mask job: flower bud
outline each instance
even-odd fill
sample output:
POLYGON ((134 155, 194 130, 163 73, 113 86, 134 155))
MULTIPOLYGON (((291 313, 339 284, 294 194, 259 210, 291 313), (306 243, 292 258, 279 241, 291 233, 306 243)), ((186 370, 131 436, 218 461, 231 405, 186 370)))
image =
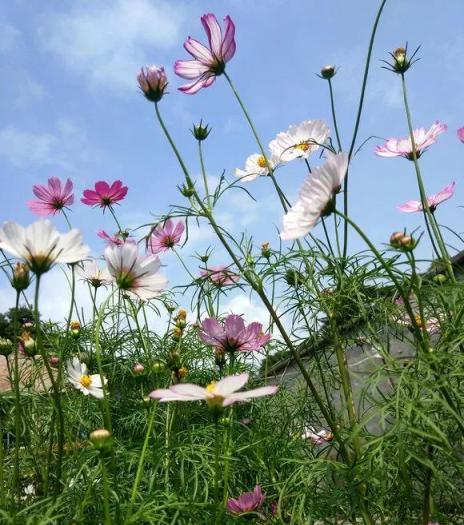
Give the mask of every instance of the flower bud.
POLYGON ((163 372, 165 368, 165 363, 164 363, 161 361, 158 360, 153 363, 151 368, 152 368, 153 373, 158 374, 163 372))
POLYGON ((261 255, 267 259, 269 259, 271 255, 270 245, 269 242, 266 242, 261 245, 261 255))
POLYGON ((151 398, 147 395, 142 398, 143 405, 147 406, 153 401, 152 398, 151 398))
POLYGON ((182 185, 182 187, 180 187, 180 191, 183 196, 188 198, 193 196, 195 192, 194 188, 190 186, 182 185))
POLYGON ((439 273, 433 277, 433 281, 438 284, 440 285, 445 283, 447 280, 447 276, 441 273, 439 273))
POLYGON ((0 337, 0 355, 2 355, 6 357, 11 354, 14 348, 13 344, 11 340, 7 338, 0 337))
POLYGON ((58 366, 58 365, 60 361, 59 357, 55 355, 51 356, 48 359, 49 364, 54 367, 58 366))
POLYGON ((177 372, 177 376, 180 380, 185 378, 186 377, 188 373, 188 369, 185 367, 180 367, 177 372))
POLYGON ((331 65, 327 65, 323 67, 322 66, 320 73, 320 77, 327 80, 331 79, 335 74, 336 70, 335 66, 331 65))
POLYGON ((160 101, 168 84, 167 78, 163 67, 151 66, 142 67, 137 77, 139 87, 147 99, 152 102, 156 102, 160 101))
POLYGON ((26 356, 31 357, 35 356, 37 352, 37 347, 36 342, 29 332, 24 331, 19 338, 20 342, 19 341, 20 349, 26 356))
POLYGON ((220 368, 222 368, 226 363, 225 355, 225 351, 221 348, 217 348, 214 355, 215 359, 215 364, 220 368))
POLYGON ((209 260, 209 256, 207 253, 205 254, 201 256, 200 255, 200 260, 205 263, 209 260))
POLYGON ((204 126, 203 127, 202 121, 197 125, 193 124, 193 128, 191 131, 193 135, 196 140, 201 141, 205 140, 211 132, 211 128, 208 128, 208 125, 204 126))
POLYGON ((96 449, 101 450, 111 447, 111 433, 107 429, 101 428, 103 429, 97 429, 90 433, 89 439, 95 447, 96 449))
POLYGON ((180 320, 186 320, 187 316, 187 311, 185 309, 181 308, 178 312, 177 315, 177 319, 180 320))
POLYGON ((414 249, 415 247, 415 242, 411 235, 404 235, 400 241, 400 245, 402 249, 409 251, 414 249))
POLYGON ((71 333, 74 338, 78 338, 80 334, 81 329, 81 325, 79 321, 72 321, 70 324, 70 329, 71 333))
POLYGON ((180 340, 180 339, 182 335, 182 328, 178 327, 180 326, 175 326, 173 329, 172 334, 172 338, 176 341, 180 340))
POLYGON ((14 289, 19 292, 27 289, 30 283, 29 271, 27 265, 23 263, 18 262, 15 267, 13 271, 13 275, 11 283, 14 289))
POLYGON ((225 426, 225 427, 230 426, 231 422, 231 418, 224 416, 220 418, 219 419, 218 421, 220 425, 225 426))
POLYGON ((137 363, 133 365, 132 371, 135 376, 139 376, 143 374, 145 370, 145 369, 144 365, 140 363, 137 363))
POLYGON ((394 232, 390 237, 390 245, 396 248, 400 247, 400 243, 403 237, 404 237, 404 233, 400 232, 394 232))

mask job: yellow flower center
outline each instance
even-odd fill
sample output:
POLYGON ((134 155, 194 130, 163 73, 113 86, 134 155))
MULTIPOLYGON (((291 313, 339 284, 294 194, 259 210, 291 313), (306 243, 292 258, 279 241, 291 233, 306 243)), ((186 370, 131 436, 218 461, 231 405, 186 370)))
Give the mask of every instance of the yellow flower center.
POLYGON ((298 149, 304 152, 306 152, 310 149, 310 145, 309 141, 305 141, 307 142, 303 142, 297 145, 295 145, 295 149, 298 149))
POLYGON ((261 155, 258 159, 257 162, 258 166, 261 168, 267 168, 267 162, 265 157, 261 155))
POLYGON ((213 394, 214 397, 206 399, 208 405, 211 407, 221 407, 223 406, 224 398, 223 396, 217 395, 215 394, 215 390, 217 382, 213 381, 205 387, 206 391, 209 393, 213 394))
POLYGON ((80 378, 79 382, 84 388, 88 388, 91 384, 92 382, 92 378, 88 375, 82 375, 80 378))

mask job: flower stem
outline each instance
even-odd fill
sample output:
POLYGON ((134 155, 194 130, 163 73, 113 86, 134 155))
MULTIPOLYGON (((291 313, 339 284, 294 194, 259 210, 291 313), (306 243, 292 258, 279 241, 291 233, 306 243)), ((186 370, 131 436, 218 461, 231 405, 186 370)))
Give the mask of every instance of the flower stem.
POLYGON ((117 226, 120 233, 124 231, 123 230, 119 222, 112 206, 113 205, 108 205, 108 208, 117 226))
MULTIPOLYGON (((355 146, 361 118, 370 65, 372 51, 378 26, 382 12, 386 3, 386 0, 382 0, 379 7, 373 26, 369 43, 364 72, 363 80, 358 107, 358 108, 353 135, 349 151, 349 161, 351 159, 355 146)), ((344 216, 348 218, 348 171, 347 171, 344 183, 344 216)), ((343 257, 346 257, 348 245, 348 223, 345 219, 344 226, 344 236, 343 257)))
POLYGON ((198 147, 199 153, 200 163, 202 174, 204 185, 205 193, 208 204, 209 210, 212 207, 211 198, 209 191, 206 172, 203 155, 202 148, 202 141, 198 139, 198 147))
POLYGON ((20 439, 21 429, 21 409, 20 388, 19 381, 20 383, 19 362, 19 351, 17 338, 18 320, 18 310, 19 306, 20 292, 17 290, 13 321, 14 325, 14 375, 15 408, 15 443, 14 466, 14 470, 13 481, 19 505, 21 495, 19 479, 19 453, 21 438, 20 439))
POLYGON ((340 153, 342 150, 342 146, 338 128, 336 116, 334 97, 332 83, 330 77, 328 80, 330 98, 331 106, 332 117, 337 140, 338 150, 340 153))

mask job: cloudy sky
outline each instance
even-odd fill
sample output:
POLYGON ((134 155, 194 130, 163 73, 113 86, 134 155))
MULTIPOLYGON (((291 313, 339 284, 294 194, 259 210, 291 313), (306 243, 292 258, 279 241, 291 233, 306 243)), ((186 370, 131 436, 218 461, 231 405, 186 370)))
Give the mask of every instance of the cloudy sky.
MULTIPOLYGON (((368 41, 377 3, 360 0, 257 0, 253 2, 240 0, 206 1, 119 0, 43 1, 14 0, 3 2, 0 14, 0 66, 3 80, 0 101, 0 166, 2 181, 0 220, 13 219, 26 225, 35 219, 24 203, 32 197, 32 184, 45 182, 49 176, 72 177, 77 195, 98 180, 122 180, 130 187, 128 197, 117 211, 124 226, 133 227, 150 221, 151 216, 167 213, 170 204, 184 204, 176 186, 182 182, 181 173, 154 119, 153 108, 138 92, 135 77, 141 64, 165 65, 170 79, 169 94, 161 103, 162 111, 193 173, 199 174, 199 165, 189 128, 201 118, 214 129, 205 145, 206 163, 212 185, 223 171, 229 177, 257 147, 225 81, 221 77, 216 84, 192 97, 176 91, 182 80, 175 77, 171 66, 177 58, 188 58, 181 45, 188 35, 205 40, 199 17, 212 10, 220 19, 229 14, 236 23, 237 53, 227 68, 248 106, 265 144, 290 124, 313 118, 324 118, 332 127, 326 82, 314 76, 324 64, 333 63, 340 68, 333 82, 343 145, 350 143, 368 41)), ((462 33, 463 0, 388 0, 378 31, 359 138, 405 136, 407 130, 398 77, 380 68, 388 52, 408 41, 412 49, 421 43, 420 60, 407 76, 414 122, 417 127, 428 127, 438 118, 450 128, 421 160, 428 193, 434 193, 454 179, 457 184, 456 196, 439 209, 439 220, 460 231, 464 193, 462 166, 464 147, 456 138, 456 129, 464 124, 463 96, 464 37, 462 33)), ((370 140, 354 160, 351 172, 351 208, 353 216, 379 246, 395 230, 422 225, 420 215, 403 215, 394 208, 397 204, 418 196, 412 164, 402 159, 380 159, 372 151, 381 138, 370 140)), ((217 211, 220 222, 236 234, 246 229, 259 242, 277 243, 282 213, 268 180, 264 179, 246 185, 258 201, 254 202, 240 192, 231 193, 217 211)), ((104 243, 94 235, 98 228, 114 229, 111 218, 76 202, 71 215, 72 225, 80 227, 95 254, 101 253, 104 243)), ((305 175, 304 164, 296 162, 280 170, 278 180, 292 201, 305 175)), ((194 273, 198 265, 188 255, 216 242, 205 226, 194 232, 183 252, 194 273)), ((68 302, 49 294, 44 299, 47 314, 58 318, 68 302)), ((166 272, 174 285, 184 281, 174 257, 166 256, 166 272)), ((1 288, 0 308, 7 308, 13 297, 5 286, 1 288)), ((233 307, 254 312, 247 299, 235 297, 233 307)), ((216 248, 211 264, 227 262, 222 251, 216 248)), ((353 235, 352 251, 363 248, 353 235)), ((57 216, 55 223, 64 230, 63 218, 57 216)))

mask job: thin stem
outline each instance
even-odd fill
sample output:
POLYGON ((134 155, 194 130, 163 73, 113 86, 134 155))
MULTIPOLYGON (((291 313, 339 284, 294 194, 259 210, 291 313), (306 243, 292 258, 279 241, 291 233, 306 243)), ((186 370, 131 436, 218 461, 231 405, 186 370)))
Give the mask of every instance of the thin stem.
POLYGON ((110 502, 109 481, 108 472, 106 467, 105 460, 104 456, 102 452, 100 452, 99 456, 102 475, 103 486, 104 498, 104 525, 111 525, 112 523, 109 502, 110 502))
POLYGON ((15 443, 14 466, 14 471, 13 480, 19 504, 21 495, 19 479, 19 453, 21 438, 20 439, 21 429, 21 411, 20 388, 19 383, 20 379, 19 366, 19 351, 17 339, 18 317, 18 312, 20 296, 20 291, 16 291, 16 298, 13 322, 14 322, 14 381, 15 403, 15 443))
POLYGON ((72 226, 68 217, 64 209, 60 210, 62 211, 63 217, 64 217, 68 227, 71 231, 72 227, 72 226))
POLYGON ((117 218, 113 208, 112 205, 108 205, 108 208, 118 228, 119 233, 123 232, 123 230, 117 218))
POLYGON ((211 198, 209 191, 206 172, 203 155, 202 148, 202 141, 198 139, 198 146, 200 162, 201 170, 203 179, 204 187, 209 209, 212 207, 211 198))
POLYGON ((183 267, 189 276, 194 282, 196 279, 186 265, 182 258, 174 246, 172 249, 172 250, 175 254, 183 267))
MULTIPOLYGON (((362 113, 367 82, 369 71, 372 52, 378 25, 383 10, 387 0, 382 0, 378 10, 372 30, 366 60, 363 79, 358 108, 353 135, 349 151, 349 161, 351 159, 355 146, 360 123, 362 113)), ((348 218, 348 171, 347 171, 344 183, 344 216, 348 218)), ((344 221, 344 238, 343 257, 346 257, 348 245, 348 222, 344 221)))
POLYGON ((330 77, 328 80, 330 98, 331 106, 332 117, 337 140, 338 150, 340 153, 342 150, 341 140, 340 137, 337 122, 336 115, 334 98, 332 84, 330 77))

